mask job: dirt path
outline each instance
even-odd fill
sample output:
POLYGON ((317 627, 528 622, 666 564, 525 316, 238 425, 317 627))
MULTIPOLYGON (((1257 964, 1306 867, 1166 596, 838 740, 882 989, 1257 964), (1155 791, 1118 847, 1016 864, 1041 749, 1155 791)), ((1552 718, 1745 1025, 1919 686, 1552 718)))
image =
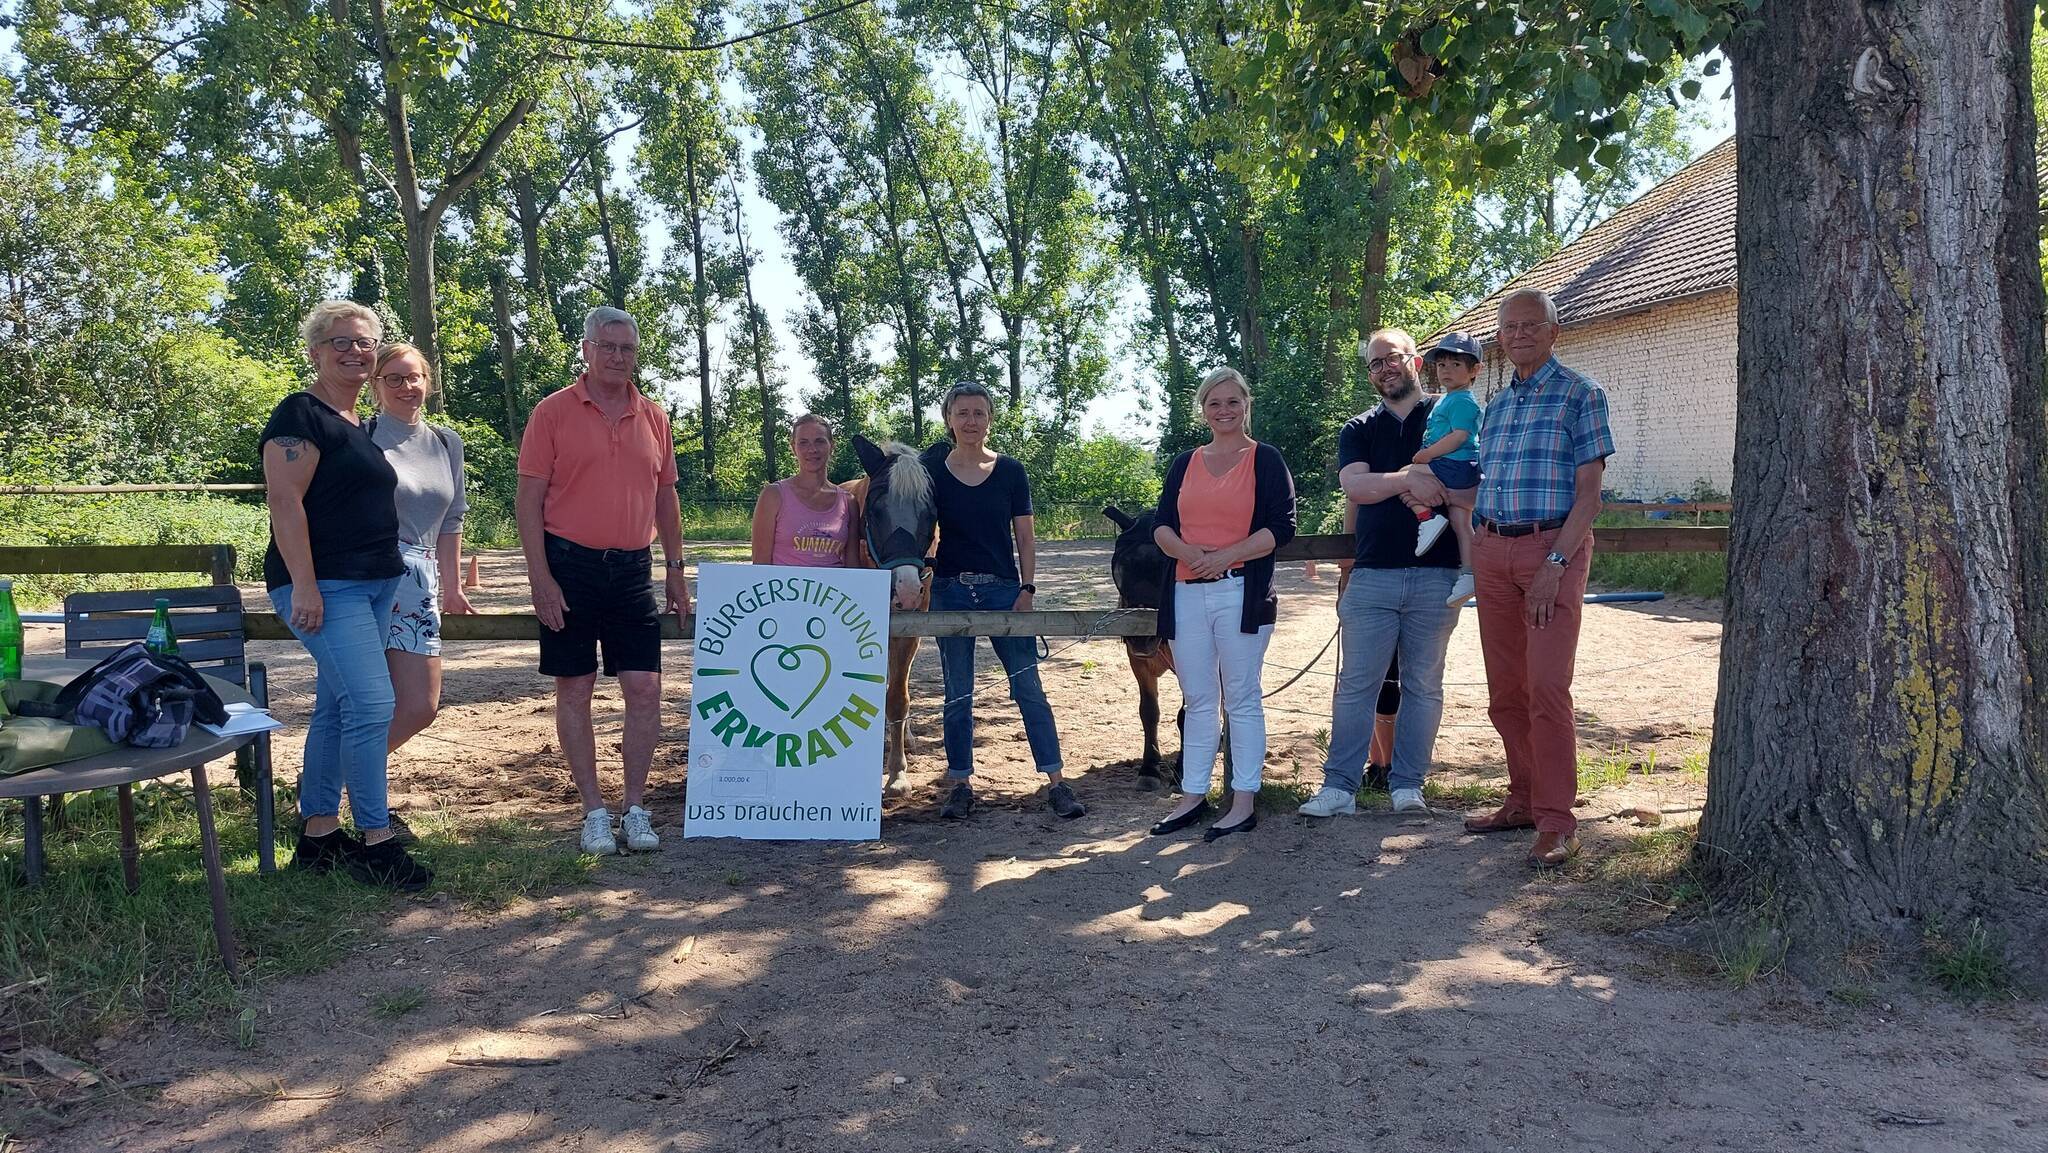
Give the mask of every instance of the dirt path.
MULTIPOLYGON (((31 1148, 153 1150, 1010 1150, 1437 1149, 2048 1150, 2048 1015, 2033 1007, 1967 1011, 1908 997, 1852 1010, 1779 981, 1735 991, 1649 944, 1581 931, 1552 905, 1574 882, 1528 876, 1517 839, 1468 837, 1450 812, 1425 819, 1367 815, 1315 825, 1280 815, 1219 845, 1144 837, 1161 804, 1131 787, 1136 696, 1115 642, 1059 642, 1047 682, 1089 816, 1060 823, 1034 804, 1021 726, 992 707, 978 743, 992 803, 958 826, 929 819, 923 798, 895 806, 878 845, 681 842, 681 732, 672 732, 658 768, 657 817, 674 836, 661 854, 606 862, 595 885, 488 916, 421 902, 334 971, 265 988, 252 1048, 203 1030, 164 1030, 117 1053, 112 1071, 174 1073, 161 1101, 116 1104, 31 1148), (378 996, 419 1007, 388 1022, 371 1012, 378 996), (517 1067, 453 1065, 476 1057, 554 1062, 517 1067)), ((465 646, 449 677, 450 712, 393 770, 408 804, 536 816, 569 830, 578 814, 553 752, 547 697, 524 645, 465 646)), ((1719 631, 1712 606, 1668 604, 1588 611, 1579 700, 1589 742, 1653 745, 1666 766, 1705 744, 1719 631)), ((1486 721, 1470 616, 1454 638, 1443 759, 1450 780, 1496 780, 1500 761, 1486 721)), ((1273 777, 1313 776, 1331 681, 1313 674, 1273 700, 1273 777)), ((1292 567, 1274 665, 1302 667, 1330 635, 1334 581, 1310 587, 1292 567)), ((1065 546, 1046 568, 1047 608, 1105 602, 1106 550, 1065 546)), ((1697 798, 1697 779, 1663 771, 1591 797, 1593 815, 1642 799, 1697 798)), ((922 780, 938 775, 935 656, 923 654, 914 769, 922 780)), ((291 720, 308 671, 287 646, 266 646, 291 720)), ((519 592, 505 558, 490 558, 487 595, 502 608, 519 592)), ((1626 834, 1617 821, 1587 824, 1594 853, 1626 834)), ((599 711, 615 741, 616 694, 599 711)))

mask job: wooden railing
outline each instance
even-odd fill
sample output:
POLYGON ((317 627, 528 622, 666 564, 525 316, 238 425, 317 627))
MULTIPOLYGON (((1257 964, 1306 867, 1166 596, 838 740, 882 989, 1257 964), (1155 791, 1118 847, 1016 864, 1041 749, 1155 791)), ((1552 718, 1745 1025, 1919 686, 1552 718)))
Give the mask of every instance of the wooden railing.
MULTIPOLYGON (((891 614, 890 634, 897 637, 982 636, 1106 637, 1154 635, 1157 625, 1152 609, 1049 609, 1023 613, 948 611, 891 614)), ((1725 549, 1727 528, 1596 527, 1596 552, 1707 552, 1725 549)), ((441 625, 445 641, 530 641, 538 638, 538 623, 530 612, 498 612, 446 616, 441 625)), ((1285 562, 1349 560, 1355 549, 1350 535, 1299 536, 1277 552, 1276 559, 1285 562)), ((291 635, 274 614, 248 613, 244 618, 247 637, 262 640, 289 640, 291 635)), ((664 639, 685 640, 694 636, 694 618, 666 614, 661 619, 664 639)))

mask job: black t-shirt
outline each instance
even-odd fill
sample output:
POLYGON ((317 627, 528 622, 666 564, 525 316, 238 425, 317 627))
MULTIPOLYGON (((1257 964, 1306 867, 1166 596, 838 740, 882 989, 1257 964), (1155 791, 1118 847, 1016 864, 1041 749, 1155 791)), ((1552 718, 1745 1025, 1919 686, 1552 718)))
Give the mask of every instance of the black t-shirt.
MULTIPOLYGON (((1383 569, 1426 567, 1459 567, 1455 534, 1447 531, 1423 558, 1414 555, 1419 523, 1411 509, 1396 496, 1385 500, 1359 507, 1355 535, 1355 565, 1360 568, 1383 569)), ((1346 422, 1339 434, 1339 469, 1361 462, 1372 472, 1395 472, 1407 466, 1423 445, 1426 425, 1435 398, 1424 397, 1403 421, 1381 405, 1346 422)))
MULTIPOLYGON (((398 520, 395 503, 396 473, 367 431, 343 417, 310 393, 302 390, 284 398, 273 411, 261 437, 263 445, 280 438, 299 438, 318 450, 319 458, 303 499, 315 578, 322 580, 382 580, 404 572, 398 546, 398 520)), ((273 536, 265 554, 265 586, 275 589, 292 583, 273 536)))
POLYGON ((940 537, 933 568, 936 576, 950 577, 965 573, 993 574, 1009 580, 1019 580, 1014 548, 1013 518, 1034 513, 1028 477, 1020 461, 999 454, 989 477, 974 487, 962 483, 945 464, 951 445, 941 441, 922 455, 932 480, 940 537))

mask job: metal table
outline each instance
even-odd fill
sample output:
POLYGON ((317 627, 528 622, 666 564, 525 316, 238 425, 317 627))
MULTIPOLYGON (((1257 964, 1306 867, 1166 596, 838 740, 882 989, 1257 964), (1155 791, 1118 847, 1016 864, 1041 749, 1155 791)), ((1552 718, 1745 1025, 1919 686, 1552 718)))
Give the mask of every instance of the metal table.
MULTIPOLYGON (((25 800, 24 845, 28 882, 39 884, 44 867, 39 797, 111 787, 118 788, 122 870, 129 893, 139 888, 139 866, 132 793, 132 784, 188 771, 191 775, 216 939, 223 963, 230 974, 239 976, 236 946, 229 912, 206 764, 231 755, 255 740, 257 735, 217 736, 194 724, 182 745, 163 749, 122 747, 94 756, 0 778, 0 797, 25 800)), ((93 667, 94 661, 27 658, 23 670, 25 679, 65 682, 93 667)), ((209 676, 210 685, 225 703, 254 703, 249 693, 233 682, 209 676)))

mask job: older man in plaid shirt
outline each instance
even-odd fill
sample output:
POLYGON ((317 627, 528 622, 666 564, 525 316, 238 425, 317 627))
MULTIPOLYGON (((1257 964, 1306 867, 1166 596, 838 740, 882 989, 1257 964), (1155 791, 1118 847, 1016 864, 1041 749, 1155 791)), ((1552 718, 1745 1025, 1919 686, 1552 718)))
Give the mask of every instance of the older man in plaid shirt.
POLYGON ((1576 737, 1571 684, 1605 460, 1614 450, 1603 389, 1563 365, 1551 354, 1559 330, 1554 302, 1543 291, 1525 290, 1510 294, 1499 307, 1498 341, 1515 369, 1512 381, 1486 407, 1479 437, 1480 485, 1473 550, 1481 642, 1490 695, 1490 716, 1505 745, 1510 781, 1508 802, 1494 814, 1466 820, 1468 831, 1489 832, 1533 828, 1538 832, 1528 862, 1538 868, 1561 866, 1576 854, 1576 737))

